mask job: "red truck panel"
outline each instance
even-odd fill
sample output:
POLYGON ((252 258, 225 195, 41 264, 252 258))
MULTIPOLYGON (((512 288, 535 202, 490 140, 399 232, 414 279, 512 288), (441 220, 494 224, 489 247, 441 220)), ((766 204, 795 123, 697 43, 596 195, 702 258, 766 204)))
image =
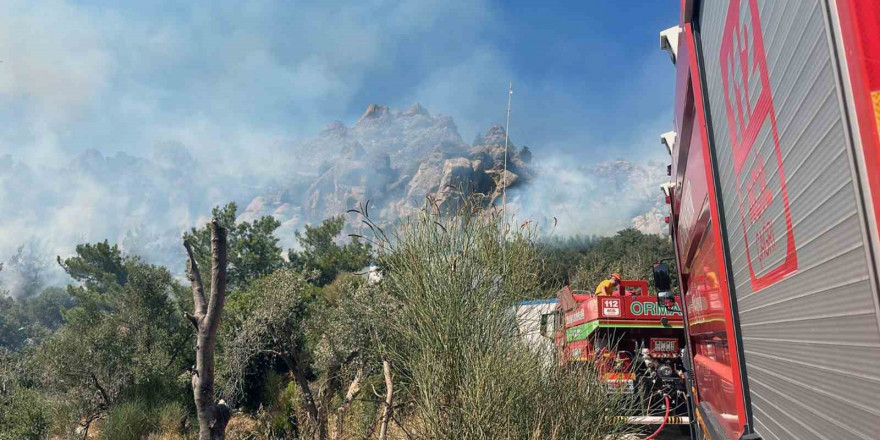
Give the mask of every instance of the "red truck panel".
POLYGON ((613 325, 623 327, 627 325, 660 325, 660 320, 665 317, 670 325, 682 325, 682 315, 677 306, 671 310, 658 305, 656 296, 627 297, 615 296, 593 296, 579 303, 577 307, 565 313, 565 327, 572 327, 585 323, 598 320, 603 324, 613 325))
POLYGON ((854 0, 842 0, 837 2, 840 34, 846 62, 843 66, 851 93, 851 111, 856 115, 854 142, 862 148, 856 148, 861 172, 866 176, 863 183, 866 194, 867 211, 874 215, 868 216, 875 249, 880 245, 880 240, 877 233, 880 216, 880 6, 877 2, 854 0))
POLYGON ((688 315, 688 330, 699 391, 695 397, 696 401, 706 403, 718 418, 717 423, 729 438, 738 438, 746 421, 745 405, 740 377, 730 300, 727 288, 723 251, 719 244, 721 240, 717 204, 709 154, 701 85, 699 81, 697 57, 692 45, 694 40, 690 25, 686 24, 679 44, 677 74, 676 108, 684 112, 676 117, 676 123, 679 128, 673 160, 676 168, 676 190, 678 203, 673 204, 674 232, 685 303, 688 315))
POLYGON ((688 320, 698 402, 709 405, 725 431, 724 438, 737 440, 746 420, 763 440, 874 439, 880 429, 880 300, 877 276, 878 219, 880 215, 880 9, 877 2, 852 0, 721 0, 683 3, 693 15, 679 41, 675 123, 678 135, 672 158, 676 176, 672 218, 688 320), (696 144, 709 145, 698 159, 696 144), (706 199, 694 193, 706 185, 706 199), (696 169, 701 160, 706 163, 705 172, 696 169))

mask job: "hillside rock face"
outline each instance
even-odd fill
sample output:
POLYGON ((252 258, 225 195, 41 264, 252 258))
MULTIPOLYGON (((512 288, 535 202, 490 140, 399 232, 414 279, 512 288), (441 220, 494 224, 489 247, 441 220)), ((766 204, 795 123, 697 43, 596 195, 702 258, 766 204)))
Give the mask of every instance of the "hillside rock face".
POLYGON ((350 127, 339 121, 328 124, 317 137, 303 142, 294 148, 304 163, 325 167, 330 166, 337 156, 348 150, 353 150, 356 144, 368 154, 388 155, 391 166, 411 175, 417 170, 418 164, 436 150, 453 155, 466 153, 467 145, 463 142, 451 117, 446 115, 432 115, 420 105, 416 104, 404 112, 375 104, 370 105, 354 125, 350 127))
POLYGON ((380 224, 388 224, 421 208, 429 200, 443 210, 454 210, 464 198, 472 194, 481 194, 486 205, 500 206, 503 192, 507 190, 508 213, 523 219, 535 219, 546 225, 553 225, 558 219, 564 227, 558 231, 563 234, 594 233, 609 234, 626 227, 633 227, 648 233, 667 233, 664 221, 665 206, 659 184, 666 181, 665 165, 653 162, 641 164, 620 160, 588 165, 568 162, 540 166, 541 160, 531 161, 533 153, 509 140, 502 125, 491 126, 470 145, 463 142, 451 117, 433 114, 417 103, 405 111, 371 104, 352 127, 339 122, 330 123, 317 136, 294 147, 293 153, 305 166, 303 171, 290 181, 256 195, 239 218, 250 221, 270 214, 282 223, 277 235, 286 246, 294 245, 294 230, 369 203, 369 216, 380 224))
POLYGON ((446 115, 433 115, 418 103, 403 112, 380 105, 370 105, 354 125, 349 127, 339 121, 327 125, 317 137, 302 143, 295 149, 305 167, 315 170, 314 174, 303 176, 255 198, 241 216, 244 221, 270 214, 283 223, 284 229, 292 230, 304 223, 315 223, 370 202, 370 216, 381 223, 390 222, 423 206, 427 199, 432 199, 442 208, 454 209, 457 201, 471 194, 484 194, 488 203, 495 203, 504 188, 512 188, 527 183, 531 174, 518 149, 508 139, 507 154, 507 172, 504 171, 505 153, 505 132, 502 126, 491 126, 475 145, 470 146, 463 141, 452 118, 446 115))

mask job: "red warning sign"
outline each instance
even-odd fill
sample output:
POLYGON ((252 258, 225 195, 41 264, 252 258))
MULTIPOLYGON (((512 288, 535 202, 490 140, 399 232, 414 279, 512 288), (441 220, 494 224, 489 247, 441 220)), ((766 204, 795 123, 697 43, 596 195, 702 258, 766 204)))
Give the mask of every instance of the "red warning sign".
POLYGON ((734 0, 730 2, 720 50, 720 65, 736 181, 737 196, 740 208, 745 247, 752 287, 756 291, 773 284, 797 270, 797 259, 786 185, 778 136, 775 111, 772 97, 758 8, 756 0, 734 0))

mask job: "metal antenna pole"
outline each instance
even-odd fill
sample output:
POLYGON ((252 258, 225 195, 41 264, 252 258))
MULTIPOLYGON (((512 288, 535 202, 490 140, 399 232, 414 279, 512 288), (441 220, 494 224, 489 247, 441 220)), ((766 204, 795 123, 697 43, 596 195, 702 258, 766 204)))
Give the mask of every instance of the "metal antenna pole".
POLYGON ((502 189, 502 222, 506 222, 506 203, 507 175, 508 146, 510 115, 511 108, 512 88, 512 81, 509 86, 506 123, 505 134, 504 166, 504 172, 501 180, 505 186, 502 189))
POLYGON ((501 180, 505 186, 502 189, 502 212, 500 233, 501 233, 501 243, 502 269, 506 277, 507 264, 506 266, 506 239, 505 235, 506 219, 506 191, 508 183, 507 180, 507 171, 508 149, 509 129, 512 93, 512 82, 510 82, 508 94, 507 112, 505 134, 504 169, 501 180))

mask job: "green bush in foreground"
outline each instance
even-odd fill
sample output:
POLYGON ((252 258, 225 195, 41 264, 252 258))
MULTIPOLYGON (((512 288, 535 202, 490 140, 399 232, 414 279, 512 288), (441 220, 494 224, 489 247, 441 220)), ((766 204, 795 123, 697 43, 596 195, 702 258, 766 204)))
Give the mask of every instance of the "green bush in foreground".
POLYGON ((14 385, 11 392, 0 394, 0 440, 41 440, 47 438, 51 424, 51 418, 46 403, 40 395, 35 391, 14 385))
POLYGON ((427 210, 412 218, 387 236, 380 232, 384 277, 380 285, 394 301, 393 313, 384 318, 388 331, 382 356, 392 362, 401 398, 409 401, 400 403, 407 413, 400 420, 414 438, 472 440, 507 439, 553 439, 600 440, 619 437, 631 429, 614 419, 629 402, 624 396, 607 394, 593 368, 565 369, 553 365, 548 367, 544 357, 525 346, 515 335, 512 307, 518 301, 540 295, 540 257, 534 245, 535 231, 528 226, 508 228, 496 217, 467 207, 454 216, 433 215, 427 210))

